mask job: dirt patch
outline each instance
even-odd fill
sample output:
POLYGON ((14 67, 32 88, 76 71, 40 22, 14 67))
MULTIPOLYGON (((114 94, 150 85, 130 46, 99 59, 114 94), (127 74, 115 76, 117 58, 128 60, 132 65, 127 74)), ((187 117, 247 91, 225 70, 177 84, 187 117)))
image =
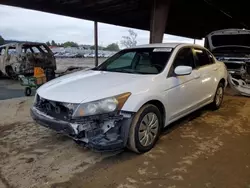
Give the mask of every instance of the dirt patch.
POLYGON ((70 178, 73 174, 82 172, 101 160, 115 153, 96 153, 78 146, 70 139, 64 136, 54 133, 54 132, 34 124, 29 115, 29 109, 33 100, 32 98, 20 98, 4 101, 0 101, 0 111, 2 112, 0 116, 1 121, 0 124, 0 169, 2 182, 8 187, 12 186, 13 187, 23 188, 32 187, 50 187, 50 185, 56 182, 62 182, 70 178))
POLYGON ((74 175, 70 180, 63 183, 54 184, 53 187, 73 187, 80 188, 83 184, 85 188, 100 187, 128 188, 149 187, 181 188, 192 187, 198 188, 203 187, 211 188, 216 187, 249 187, 250 183, 250 167, 249 158, 250 150, 249 146, 250 136, 249 116, 250 108, 249 109, 250 102, 247 98, 226 96, 223 107, 217 111, 211 111, 208 109, 204 109, 193 114, 179 121, 169 129, 166 130, 167 134, 163 135, 154 149, 147 153, 142 155, 136 155, 125 152, 120 155, 104 161, 96 165, 88 171, 74 175))

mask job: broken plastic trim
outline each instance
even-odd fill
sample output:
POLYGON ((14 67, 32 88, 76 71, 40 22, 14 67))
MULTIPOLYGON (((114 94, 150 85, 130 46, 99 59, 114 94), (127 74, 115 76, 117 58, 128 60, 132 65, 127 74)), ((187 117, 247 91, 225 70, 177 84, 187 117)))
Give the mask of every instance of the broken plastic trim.
POLYGON ((76 142, 98 151, 107 151, 120 150, 126 146, 130 128, 134 114, 133 112, 126 112, 122 111, 114 113, 96 116, 94 117, 87 117, 77 121, 72 120, 68 121, 59 120, 44 113, 40 111, 34 106, 31 110, 31 115, 34 120, 39 124, 46 127, 54 130, 60 133, 66 134, 68 136, 74 139, 76 142))
POLYGON ((242 95, 246 96, 250 96, 250 85, 243 81, 244 80, 238 79, 233 78, 231 74, 229 72, 228 76, 228 80, 230 85, 233 90, 242 95))

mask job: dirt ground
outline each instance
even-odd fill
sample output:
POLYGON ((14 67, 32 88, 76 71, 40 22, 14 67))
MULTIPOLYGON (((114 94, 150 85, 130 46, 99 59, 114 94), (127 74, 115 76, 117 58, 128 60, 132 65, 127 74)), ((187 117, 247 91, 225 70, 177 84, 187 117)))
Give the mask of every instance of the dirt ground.
POLYGON ((29 111, 33 98, 19 98, 0 101, 0 188, 72 188, 97 188, 101 187, 114 188, 152 188, 185 188, 189 187, 200 188, 250 188, 250 116, 250 99, 245 97, 226 95, 221 109, 217 111, 211 111, 207 108, 198 111, 172 125, 165 130, 155 148, 149 152, 141 155, 135 154, 126 150, 118 153, 97 153, 81 147, 68 138, 33 123, 29 115, 29 111))

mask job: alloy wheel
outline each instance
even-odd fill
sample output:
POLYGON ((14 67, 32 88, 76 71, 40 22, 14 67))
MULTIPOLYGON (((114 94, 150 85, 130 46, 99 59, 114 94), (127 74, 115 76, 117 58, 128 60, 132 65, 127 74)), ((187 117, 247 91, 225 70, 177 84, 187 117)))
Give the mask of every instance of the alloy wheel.
POLYGON ((156 114, 152 112, 151 112, 147 114, 143 117, 143 118, 140 124, 139 131, 139 140, 141 145, 145 147, 151 145, 155 140, 156 139, 159 127, 159 122, 158 118, 156 114))

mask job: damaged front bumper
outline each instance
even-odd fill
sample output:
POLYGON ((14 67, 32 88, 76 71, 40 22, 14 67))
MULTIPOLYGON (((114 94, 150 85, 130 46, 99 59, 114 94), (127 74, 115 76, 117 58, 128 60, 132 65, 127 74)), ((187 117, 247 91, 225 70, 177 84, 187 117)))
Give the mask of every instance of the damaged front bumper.
POLYGON ((128 112, 117 112, 113 114, 109 114, 90 117, 83 118, 83 119, 67 121, 60 120, 47 115, 39 110, 35 107, 32 107, 30 111, 32 117, 38 124, 56 131, 57 132, 64 134, 74 139, 77 143, 82 144, 89 148, 99 151, 111 151, 123 149, 127 144, 130 126, 131 125, 134 113, 128 112))
POLYGON ((228 80, 229 84, 232 89, 236 92, 244 96, 246 96, 250 97, 250 85, 246 83, 246 82, 241 79, 239 79, 233 78, 231 74, 230 73, 229 71, 228 80))

